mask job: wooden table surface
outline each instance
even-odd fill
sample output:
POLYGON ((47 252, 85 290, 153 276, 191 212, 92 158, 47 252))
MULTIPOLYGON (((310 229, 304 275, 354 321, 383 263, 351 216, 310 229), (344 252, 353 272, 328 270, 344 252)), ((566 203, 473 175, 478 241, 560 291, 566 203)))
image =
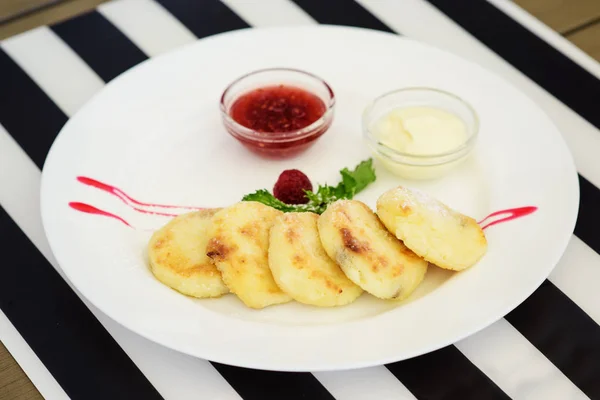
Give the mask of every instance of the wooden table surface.
MULTIPOLYGON (((600 62, 600 0, 513 0, 518 4, 594 58, 600 62)), ((41 25, 55 23, 72 17, 93 8, 108 0, 0 0, 0 40, 41 25)), ((27 400, 42 399, 42 397, 0 341, 0 400, 27 400)))

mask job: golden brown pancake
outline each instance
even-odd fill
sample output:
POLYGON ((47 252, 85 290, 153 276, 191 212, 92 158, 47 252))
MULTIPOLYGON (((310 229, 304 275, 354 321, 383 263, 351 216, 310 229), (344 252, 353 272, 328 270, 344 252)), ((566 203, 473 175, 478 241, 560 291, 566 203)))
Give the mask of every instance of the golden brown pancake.
POLYGON ((148 251, 151 271, 160 282, 186 295, 199 298, 218 297, 229 292, 221 277, 220 273, 206 254, 205 248, 208 241, 208 230, 211 224, 211 219, 218 209, 209 209, 184 214, 176 217, 153 234, 148 245, 148 251))
POLYGON ((310 212, 288 213, 278 216, 270 232, 269 261, 269 266, 279 287, 297 301, 306 304, 324 307, 341 306, 352 302, 362 294, 363 290, 348 279, 338 265, 327 255, 321 243, 317 226, 318 215, 310 212))
POLYGON ((474 219, 452 209, 438 200, 420 191, 400 186, 384 193, 377 201, 377 214, 386 227, 411 250, 428 261, 442 268, 458 271, 463 270, 473 265, 480 260, 487 250, 487 241, 483 231, 474 219))
POLYGON ((242 201, 220 211, 213 216, 206 253, 213 261, 222 275, 223 280, 229 289, 233 293, 245 304, 249 307, 257 309, 263 308, 271 305, 289 302, 293 299, 278 287, 273 277, 268 263, 269 233, 274 221, 282 212, 258 202, 250 201, 242 201))
POLYGON ((370 294, 383 299, 403 299, 410 295, 423 279, 427 270, 428 263, 416 255, 400 241, 390 233, 367 205, 357 200, 340 200, 330 205, 324 213, 319 217, 318 226, 321 242, 328 255, 337 262, 347 277, 370 294))

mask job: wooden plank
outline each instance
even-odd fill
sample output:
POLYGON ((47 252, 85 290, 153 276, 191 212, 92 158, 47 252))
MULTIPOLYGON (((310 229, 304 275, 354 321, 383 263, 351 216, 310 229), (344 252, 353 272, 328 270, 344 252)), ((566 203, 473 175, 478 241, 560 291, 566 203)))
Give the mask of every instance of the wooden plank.
POLYGON ((570 41, 581 49, 595 59, 600 62, 600 22, 594 24, 567 36, 570 41))
POLYGON ((44 400, 41 395, 12 357, 0 341, 0 400, 44 400))
POLYGON ((517 4, 550 27, 562 34, 564 34, 580 26, 600 18, 600 0, 512 0, 517 4))
MULTIPOLYGON (((95 8, 100 4, 109 0, 71 0, 63 1, 50 7, 33 12, 15 20, 0 25, 0 40, 2 40, 22 32, 44 25, 50 25, 73 17, 95 8)), ((1 5, 5 0, 0 0, 1 5)))
POLYGON ((53 5, 59 2, 65 0, 3 0, 0 4, 0 23, 5 22, 6 20, 21 16, 26 13, 45 7, 53 5))

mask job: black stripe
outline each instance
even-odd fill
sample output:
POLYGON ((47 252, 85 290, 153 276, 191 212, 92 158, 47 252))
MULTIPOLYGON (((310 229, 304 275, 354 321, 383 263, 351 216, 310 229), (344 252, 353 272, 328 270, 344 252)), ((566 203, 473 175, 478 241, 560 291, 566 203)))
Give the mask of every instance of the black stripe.
POLYGON ((600 326, 596 323, 569 298, 549 281, 545 281, 537 291, 518 307, 506 316, 506 320, 518 330, 576 385, 588 396, 593 399, 600 399, 600 326))
POLYGON ((51 145, 59 131, 67 121, 67 117, 37 85, 4 51, 0 48, 0 70, 2 74, 2 89, 0 89, 0 122, 29 156, 39 168, 41 168, 51 145))
POLYGON ((300 373, 267 371, 234 367, 213 362, 212 364, 219 372, 233 387, 244 400, 269 400, 274 399, 299 400, 303 399, 310 400, 334 400, 334 398, 311 373, 300 373))
POLYGON ((0 235, 4 249, 11 249, 4 254, 9 257, 2 264, 2 278, 0 282, 0 307, 31 348, 65 391, 73 399, 162 399, 160 395, 94 316, 8 215, 0 206, 0 235))
POLYGON ((574 232, 577 236, 595 251, 600 254, 600 236, 598 232, 600 224, 600 190, 579 174, 580 196, 580 201, 578 217, 574 232))
POLYGON ((96 11, 94 11, 55 25, 50 28, 59 36, 106 82, 111 80, 128 69, 147 59, 146 55, 112 24, 103 16, 96 11))
POLYGON ((247 23, 219 0, 156 0, 199 38, 225 32, 250 27, 247 23))
POLYGON ((385 365, 418 399, 425 399, 429 400, 444 399, 480 400, 505 399, 510 399, 501 389, 473 364, 454 346, 449 346, 439 350, 407 360, 385 365))
POLYGON ((588 121, 600 129, 600 114, 598 110, 600 103, 600 80, 520 24, 485 0, 427 0, 447 15, 484 44, 518 69, 588 121))
POLYGON ((389 32, 393 32, 391 28, 386 25, 373 15, 361 5, 352 0, 329 0, 325 1, 319 0, 292 0, 299 6, 321 24, 340 25, 353 26, 389 32))

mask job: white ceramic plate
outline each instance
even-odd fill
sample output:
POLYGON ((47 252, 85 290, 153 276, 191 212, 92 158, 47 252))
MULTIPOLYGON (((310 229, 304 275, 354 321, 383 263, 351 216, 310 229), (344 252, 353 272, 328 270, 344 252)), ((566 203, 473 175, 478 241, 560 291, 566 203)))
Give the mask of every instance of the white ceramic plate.
POLYGON ((70 120, 53 144, 42 175, 42 216, 48 239, 60 266, 80 292, 105 313, 138 334, 181 352, 222 363, 271 370, 329 370, 370 366, 412 357, 446 346, 489 325, 513 309, 537 288, 559 260, 574 228, 579 200, 576 170, 561 135, 540 109, 514 87, 478 66, 447 53, 399 36, 353 28, 325 26, 245 30, 214 36, 145 62, 114 80, 70 120), (361 138, 360 115, 366 104, 381 93, 405 86, 430 86, 455 93, 473 105, 481 120, 480 137, 472 159, 441 180, 417 183, 394 178, 377 163, 378 181, 356 197, 373 207, 379 194, 400 183, 420 188, 477 219, 497 210, 523 206, 540 207, 533 215, 486 229, 490 250, 476 266, 456 275, 431 267, 425 281, 408 300, 400 304, 377 300, 366 294, 349 306, 325 310, 293 303, 256 310, 247 309, 233 294, 215 300, 195 300, 179 294, 158 282, 148 270, 145 249, 152 230, 167 222, 168 218, 136 212, 116 196, 75 180, 82 175, 119 187, 137 200, 154 203, 205 206, 225 206, 240 200, 243 195, 260 188, 271 189, 282 169, 300 168, 315 182, 337 184, 340 168, 351 167, 371 156, 361 138), (295 159, 268 161, 250 153, 224 131, 218 111, 219 96, 230 81, 250 71, 275 65, 312 71, 330 83, 337 96, 337 111, 331 130, 305 153, 295 159), (82 202, 125 218, 135 230, 117 220, 78 212, 67 206, 70 201, 82 202))

